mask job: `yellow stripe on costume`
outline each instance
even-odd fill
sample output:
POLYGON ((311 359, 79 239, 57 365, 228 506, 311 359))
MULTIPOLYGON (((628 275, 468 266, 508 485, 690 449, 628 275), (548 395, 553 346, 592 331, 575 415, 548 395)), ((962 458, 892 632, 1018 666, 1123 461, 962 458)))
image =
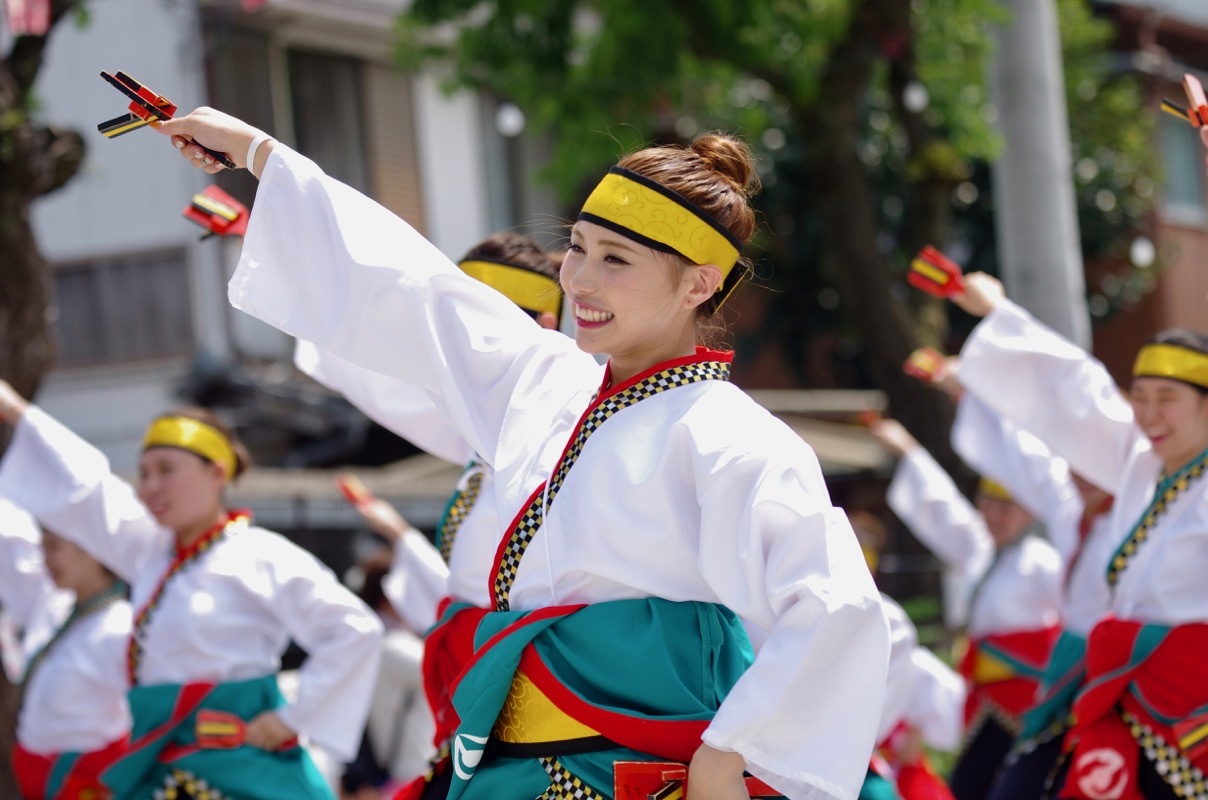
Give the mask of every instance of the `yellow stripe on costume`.
POLYGON ((575 720, 557 707, 521 670, 515 676, 504 705, 494 726, 493 735, 501 741, 514 744, 554 742, 599 736, 599 732, 575 720))
POLYGON ((1208 739, 1208 723, 1205 723, 1180 736, 1178 742, 1180 749, 1186 752, 1208 739))
POLYGON ((972 678, 974 685, 982 685, 1010 679, 1016 677, 1015 673, 1011 666, 997 658, 984 652, 979 652, 975 657, 973 667, 972 678))
POLYGON ((1182 346, 1162 343, 1144 345, 1138 353, 1133 370, 1134 377, 1162 377, 1181 381, 1208 388, 1208 355, 1182 346))
POLYGON ((458 264, 463 272, 500 292, 521 308, 532 312, 560 314, 562 294, 560 285, 556 279, 527 268, 496 262, 477 260, 467 260, 458 264))
POLYGON ((217 429, 203 422, 186 417, 171 416, 159 418, 153 421, 144 438, 143 450, 158 446, 173 447, 189 451, 223 467, 228 481, 234 477, 237 464, 237 459, 230 441, 217 429))
POLYGON ((595 188, 583 206, 581 213, 604 220, 677 252, 695 264, 714 264, 722 270, 723 281, 740 258, 740 248, 699 210, 687 200, 664 189, 660 191, 640 181, 636 174, 614 167, 595 188))

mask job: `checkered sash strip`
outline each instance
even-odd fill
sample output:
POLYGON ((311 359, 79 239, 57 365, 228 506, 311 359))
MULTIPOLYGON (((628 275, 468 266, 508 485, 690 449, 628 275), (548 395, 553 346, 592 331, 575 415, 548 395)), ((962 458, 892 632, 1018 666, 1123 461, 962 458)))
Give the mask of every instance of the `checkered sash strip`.
POLYGON ((445 563, 449 563, 456 535, 478 498, 484 478, 484 465, 472 459, 463 471, 464 489, 461 481, 444 517, 438 527, 439 550, 445 563))
POLYGON ((1165 782, 1171 787, 1176 795, 1187 800, 1208 800, 1208 783, 1203 772, 1191 763, 1178 747, 1169 743, 1131 713, 1124 712, 1122 716, 1133 737, 1137 742, 1145 756, 1165 782))
POLYGON ((551 782, 549 789, 536 800, 609 800, 606 796, 595 790, 588 785, 580 778, 569 771, 556 758, 546 757, 539 759, 551 782))
POLYGON ((549 480, 534 493, 527 508, 519 517, 499 560, 493 589, 496 611, 510 609, 508 598, 522 557, 531 539, 543 523, 545 510, 552 504, 569 471, 579 457, 587 440, 603 423, 622 410, 659 393, 682 386, 709 380, 729 380, 730 364, 718 361, 703 361, 672 367, 654 374, 622 390, 594 401, 571 437, 570 443, 549 480))
POLYGON ((1125 569, 1129 566, 1144 543, 1148 540, 1153 529, 1165 514, 1171 505, 1208 471, 1208 450, 1204 450, 1198 457, 1178 471, 1174 476, 1159 483, 1154 497, 1149 506, 1142 515, 1140 520, 1112 558, 1107 571, 1108 584, 1114 588, 1125 569))

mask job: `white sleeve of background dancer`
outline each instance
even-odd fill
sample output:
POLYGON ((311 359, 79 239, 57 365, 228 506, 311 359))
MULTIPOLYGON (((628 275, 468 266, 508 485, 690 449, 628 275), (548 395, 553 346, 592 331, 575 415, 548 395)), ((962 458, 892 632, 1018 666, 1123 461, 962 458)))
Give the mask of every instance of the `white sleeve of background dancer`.
POLYGON ((794 447, 782 437, 775 444, 792 464, 763 469, 753 463, 728 464, 703 482, 697 472, 702 519, 700 569, 722 604, 769 634, 752 663, 723 702, 701 739, 713 748, 741 753, 750 772, 793 800, 855 800, 867 771, 884 702, 890 646, 888 625, 880 598, 846 516, 831 505, 816 459, 807 446, 794 447))
POLYGON ((112 474, 104 454, 35 406, 30 406, 16 426, 13 439, 0 465, 0 495, 7 496, 34 516, 43 526, 74 542, 128 583, 140 571, 148 559, 160 556, 173 542, 173 532, 159 525, 128 484, 112 474))
POLYGON ((271 589, 265 593, 264 601, 292 638, 308 653, 301 667, 296 699, 276 712, 287 726, 333 753, 343 761, 351 761, 357 753, 379 667, 383 626, 379 619, 323 565, 309 553, 281 538, 271 552, 264 552, 260 568, 271 580, 271 589))
POLYGON ((889 596, 882 594, 881 598, 889 625, 890 637, 890 653, 886 692, 877 734, 877 743, 882 742, 907 717, 915 687, 912 654, 917 645, 917 631, 903 608, 889 596))
POLYGON ((938 750, 952 752, 959 748, 962 736, 966 686, 964 679, 925 647, 916 647, 912 653, 912 669, 914 689, 907 715, 908 723, 919 729, 926 744, 938 750))
POLYGON ((422 634, 436 623, 438 605, 448 594, 449 569, 437 549, 422 533, 413 530, 408 532, 394 545, 392 567, 382 581, 383 593, 413 632, 422 634))
POLYGON ((323 174, 313 162, 283 146, 277 146, 264 170, 239 264, 228 287, 231 304, 269 324, 362 367, 416 385, 427 392, 473 450, 494 465, 496 450, 509 445, 501 440, 505 418, 530 412, 553 416, 588 385, 599 383, 602 369, 564 334, 544 330, 500 293, 458 270, 439 250, 398 217, 356 191, 323 174))
POLYGON ((7 499, 0 497, 0 605, 20 629, 27 629, 56 589, 46 570, 40 543, 41 533, 35 520, 25 511, 7 499))
POLYGON ((951 569, 971 578, 979 577, 990 565, 994 552, 993 541, 981 517, 969 501, 959 491, 951 478, 923 447, 918 446, 901 458, 887 494, 889 506, 915 536, 951 569))
POLYGON ((1080 518, 1083 502, 1073 482, 1068 464, 1054 455, 1039 438, 1021 429, 994 411, 971 392, 965 392, 958 404, 951 439, 955 452, 977 472, 1003 485, 1015 500, 1045 525, 1050 539, 1064 558, 1069 558, 1079 543, 1070 535, 1077 531, 1066 522, 1080 518))
POLYGON ((996 411, 1039 438, 1056 454, 1067 461, 1071 469, 1106 491, 1115 493, 1122 480, 1133 452, 1150 446, 1135 424, 1131 407, 1103 365, 1078 347, 1044 326, 1016 304, 1005 300, 978 325, 962 349, 959 373, 962 384, 996 411))
POLYGON ((370 419, 428 453, 455 464, 464 465, 473 455, 470 447, 445 417, 427 393, 417 386, 353 364, 306 341, 297 340, 293 362, 304 373, 325 386, 341 394, 370 419))

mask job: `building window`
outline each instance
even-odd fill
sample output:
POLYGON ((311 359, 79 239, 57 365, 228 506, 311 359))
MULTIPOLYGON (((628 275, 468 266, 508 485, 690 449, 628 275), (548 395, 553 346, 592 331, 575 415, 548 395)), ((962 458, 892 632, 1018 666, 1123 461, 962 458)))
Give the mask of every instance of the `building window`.
POLYGON ((348 57, 302 50, 290 49, 288 53, 288 69, 294 130, 298 149, 323 166, 324 172, 363 192, 370 192, 363 126, 361 72, 361 62, 348 57))
POLYGON ((194 339, 188 262, 184 250, 170 250, 60 265, 54 271, 55 315, 54 324, 60 343, 60 363, 64 366, 82 366, 188 354, 193 351, 194 339))
POLYGON ((1205 207, 1204 182, 1204 166, 1198 132, 1183 121, 1162 115, 1159 132, 1165 182, 1163 211, 1165 217, 1175 222, 1201 224, 1208 220, 1208 211, 1205 207))

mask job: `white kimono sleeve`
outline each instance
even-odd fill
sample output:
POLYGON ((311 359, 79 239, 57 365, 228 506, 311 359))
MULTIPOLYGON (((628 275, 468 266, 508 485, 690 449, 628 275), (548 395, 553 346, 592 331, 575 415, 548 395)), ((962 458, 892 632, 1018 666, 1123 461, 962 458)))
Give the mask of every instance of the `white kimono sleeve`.
POLYGON ((129 584, 150 558, 156 558, 172 545, 173 532, 159 525, 129 485, 112 474, 104 454, 36 407, 30 406, 17 424, 13 439, 0 465, 0 494, 7 496, 34 516, 43 526, 74 542, 129 584))
POLYGON ((19 629, 28 629, 56 589, 46 570, 40 544, 41 534, 36 522, 28 513, 10 501, 0 497, 0 604, 19 629))
POLYGON ((494 465, 506 417, 531 412, 554 418, 570 399, 580 397, 585 382, 599 384, 601 367, 562 333, 544 330, 502 294, 458 270, 441 252, 403 221, 365 196, 323 174, 313 162, 279 144, 270 156, 263 173, 241 259, 228 288, 231 304, 271 325, 357 365, 426 389, 472 450, 494 465))
POLYGON ((984 522, 973 506, 959 491, 950 477, 922 446, 915 448, 901 458, 887 494, 889 506, 917 538, 952 570, 975 580, 989 568, 994 556, 994 544, 984 522))
POLYGON ((281 538, 280 547, 266 556, 259 566, 271 583, 271 611, 292 638, 308 653, 300 671, 297 695, 293 702, 277 710, 282 722, 347 762, 354 759, 367 716, 370 697, 376 681, 383 628, 377 617, 323 565, 310 553, 281 538))
POLYGON ((387 599, 412 631, 421 635, 437 622, 437 607, 448 594, 449 570, 438 549, 419 531, 409 531, 394 545, 391 571, 382 579, 382 589, 387 599))
POLYGON ((960 747, 964 723, 963 715, 967 688, 963 678, 926 648, 916 647, 912 653, 912 661, 914 684, 907 720, 910 724, 919 729, 927 745, 941 751, 955 751, 960 747))
POLYGON ((741 753, 750 771, 793 800, 854 800, 865 778, 883 706, 890 646, 887 620, 880 599, 846 515, 832 506, 814 454, 803 442, 786 441, 783 434, 774 444, 785 459, 774 466, 755 458, 718 465, 697 464, 697 478, 702 518, 700 569, 725 606, 769 634, 752 664, 727 696, 702 738, 713 748, 741 753))
POLYGON ((355 365, 308 342, 299 340, 295 347, 294 363, 304 373, 325 386, 341 394, 370 419, 427 452, 452 463, 463 465, 473 456, 472 450, 439 410, 426 392, 416 386, 355 365))
POLYGON ((959 403, 951 435, 953 447, 957 454, 976 471, 1003 485, 1016 501, 1044 523, 1050 540, 1064 559, 1070 558, 1080 544, 1075 537, 1078 528, 1068 523, 1081 517, 1083 502, 1072 480, 1068 464, 1054 455, 1042 441, 1008 421, 971 393, 966 391, 959 403))
POLYGON ((1150 446, 1135 424, 1131 408, 1102 364, 1040 323, 1014 303, 1005 300, 977 326, 961 351, 960 381, 998 413, 1041 439, 1054 453, 1067 461, 1071 469, 1106 491, 1114 493, 1122 481, 1133 452, 1150 446))
POLYGON ((890 657, 886 693, 877 734, 878 744, 886 739, 907 716, 915 688, 912 655, 917 646, 917 631, 904 609, 890 597, 882 593, 881 598, 889 625, 890 635, 890 657))

